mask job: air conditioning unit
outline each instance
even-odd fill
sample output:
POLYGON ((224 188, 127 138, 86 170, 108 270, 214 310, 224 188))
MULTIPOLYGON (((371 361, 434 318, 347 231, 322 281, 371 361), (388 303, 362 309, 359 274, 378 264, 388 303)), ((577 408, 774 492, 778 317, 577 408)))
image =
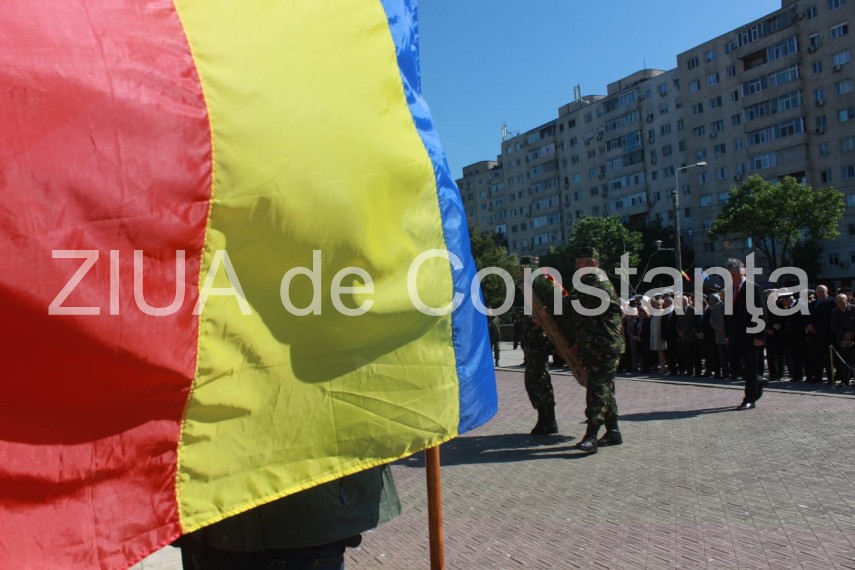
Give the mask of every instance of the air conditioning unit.
POLYGON ((832 70, 834 72, 840 72, 842 69, 842 65, 840 64, 835 64, 837 65, 833 65, 832 70))
POLYGON ((817 46, 815 45, 809 45, 807 49, 808 53, 812 53, 816 52, 817 48, 817 46))
POLYGON ((823 127, 817 127, 816 130, 816 134, 824 134, 825 132, 825 128, 823 127))
POLYGON ((604 179, 605 175, 601 173, 598 175, 599 179, 604 179))
POLYGON ((819 106, 824 106, 825 104, 825 99, 820 99, 816 101, 816 105, 819 106))
POLYGON ((738 174, 734 176, 734 181, 740 181, 743 177, 743 175, 742 174, 738 174))
POLYGON ((654 116, 653 113, 649 113, 646 118, 646 121, 649 123, 653 121, 654 120, 654 116))
POLYGON ((648 140, 649 143, 652 144, 656 141, 655 140, 654 137, 650 137, 648 140))
POLYGON ((587 145, 590 145, 591 141, 591 139, 585 139, 585 143, 583 144, 587 145))
POLYGON ((799 20, 801 20, 805 18, 805 16, 804 12, 798 12, 794 14, 794 19, 798 21, 799 20))
POLYGON ((602 140, 603 136, 603 134, 602 132, 598 132, 597 137, 597 141, 602 140))
POLYGON ((714 139, 717 137, 717 132, 715 131, 711 131, 709 135, 709 138, 714 139))
POLYGON ((659 91, 660 96, 664 97, 665 96, 667 95, 667 92, 665 91, 659 91))

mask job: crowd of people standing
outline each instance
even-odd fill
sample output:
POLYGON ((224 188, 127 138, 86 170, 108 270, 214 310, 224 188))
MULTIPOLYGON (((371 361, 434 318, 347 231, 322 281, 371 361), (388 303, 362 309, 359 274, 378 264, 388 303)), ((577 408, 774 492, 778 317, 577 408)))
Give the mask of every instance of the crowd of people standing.
POLYGON ((704 289, 701 311, 696 311, 694 296, 667 290, 651 298, 633 297, 626 303, 623 320, 626 348, 619 365, 619 372, 733 379, 743 378, 746 367, 754 369, 761 382, 788 380, 792 382, 821 383, 848 385, 853 379, 855 348, 855 307, 851 287, 840 288, 833 297, 826 285, 800 292, 782 288, 758 289, 756 308, 762 311, 763 327, 750 336, 752 362, 747 363, 741 342, 750 323, 733 323, 739 312, 737 302, 731 315, 725 315, 727 295, 733 295, 733 300, 740 299, 740 293, 727 287, 713 286, 704 289), (807 315, 798 305, 800 294, 806 294, 807 315), (768 311, 770 301, 783 311, 768 311))

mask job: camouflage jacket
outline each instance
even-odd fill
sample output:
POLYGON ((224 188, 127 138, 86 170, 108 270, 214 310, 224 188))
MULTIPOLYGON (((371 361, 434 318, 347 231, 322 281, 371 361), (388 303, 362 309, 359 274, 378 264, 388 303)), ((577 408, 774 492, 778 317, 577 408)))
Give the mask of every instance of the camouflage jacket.
POLYGON ((583 289, 570 291, 564 302, 564 313, 559 322, 559 326, 569 342, 578 345, 580 357, 584 360, 591 358, 618 356, 624 351, 624 338, 621 319, 622 315, 618 298, 613 286, 604 273, 592 274, 583 275, 580 282, 587 287, 601 290, 608 298, 608 304, 602 308, 603 300, 600 296, 588 292, 583 289), (584 315, 573 307, 574 303, 585 309, 594 310, 599 308, 594 315, 584 315))
MULTIPOLYGON (((542 328, 533 322, 532 314, 525 314, 522 286, 524 281, 520 279, 517 283, 514 301, 514 309, 517 313, 520 325, 520 339, 525 350, 530 350, 549 353, 553 350, 552 345, 542 328)), ((553 299, 552 292, 555 286, 552 281, 542 275, 536 275, 537 268, 533 272, 534 277, 532 281, 532 294, 538 298, 548 311, 552 313, 553 299)))

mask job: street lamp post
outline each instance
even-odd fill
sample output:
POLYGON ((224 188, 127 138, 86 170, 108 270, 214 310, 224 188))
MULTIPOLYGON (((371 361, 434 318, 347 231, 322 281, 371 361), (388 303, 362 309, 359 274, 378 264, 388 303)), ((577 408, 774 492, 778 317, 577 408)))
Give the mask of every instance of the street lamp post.
POLYGON ((681 276, 681 283, 683 270, 682 264, 681 245, 681 234, 679 216, 679 195, 680 191, 679 182, 679 172, 685 170, 695 167, 704 167, 708 164, 704 161, 693 164, 679 167, 675 171, 675 188, 672 193, 672 204, 674 219, 674 234, 676 267, 681 276))

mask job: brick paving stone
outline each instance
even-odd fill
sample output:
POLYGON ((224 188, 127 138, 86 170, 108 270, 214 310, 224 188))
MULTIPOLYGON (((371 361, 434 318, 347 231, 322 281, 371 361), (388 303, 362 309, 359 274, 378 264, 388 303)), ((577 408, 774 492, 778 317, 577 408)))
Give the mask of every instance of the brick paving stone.
MULTIPOLYGON (((554 374, 560 436, 536 438, 527 435, 536 418, 525 395, 520 367, 498 370, 500 412, 490 423, 441 446, 446 568, 453 569, 678 568, 855 569, 855 439, 855 388, 838 389, 770 384, 755 410, 734 412, 743 394, 740 384, 654 378, 617 378, 617 391, 625 444, 586 457, 572 448, 584 431, 584 391, 565 373, 554 374)), ((362 547, 348 551, 348 568, 407 570, 429 567, 424 459, 420 453, 392 465, 405 511, 399 518, 365 535, 362 547)), ((177 570, 181 564, 176 549, 164 549, 138 565, 138 570, 177 570)), ((502 362, 513 362, 514 350, 502 352, 502 362)))

